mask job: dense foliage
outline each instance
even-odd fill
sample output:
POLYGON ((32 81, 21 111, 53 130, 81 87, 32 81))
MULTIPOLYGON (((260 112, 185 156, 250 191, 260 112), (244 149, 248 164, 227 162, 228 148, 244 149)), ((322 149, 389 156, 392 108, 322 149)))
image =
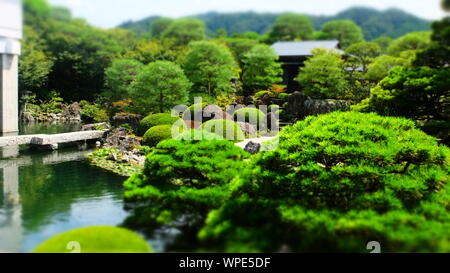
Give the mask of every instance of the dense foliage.
POLYGON ((170 140, 161 142, 153 152, 148 155, 143 172, 135 175, 125 182, 125 199, 129 202, 143 202, 152 204, 133 211, 133 215, 127 220, 126 225, 152 227, 152 223, 168 224, 179 217, 185 215, 186 220, 190 219, 189 215, 199 215, 201 219, 192 219, 201 225, 210 209, 219 207, 230 194, 231 181, 236 175, 244 170, 246 165, 245 160, 250 156, 231 142, 223 140, 170 140))
POLYGON ((211 95, 217 95, 223 93, 233 93, 234 91, 231 81, 232 79, 236 79, 238 74, 238 66, 231 52, 226 47, 210 41, 204 41, 200 42, 195 42, 190 44, 190 50, 185 59, 183 67, 188 78, 193 84, 193 90, 211 95))
POLYGON ((305 94, 314 98, 319 99, 334 98, 332 99, 344 98, 347 87, 347 82, 344 73, 345 64, 339 53, 332 51, 328 51, 320 49, 317 49, 313 51, 314 56, 305 61, 305 66, 300 69, 300 73, 296 79, 303 88, 305 94))
POLYGON ((227 251, 265 251, 274 252, 282 249, 295 252, 321 251, 364 252, 367 242, 375 240, 382 244, 384 252, 423 251, 449 251, 450 227, 450 215, 447 208, 450 195, 449 175, 450 149, 438 145, 435 139, 416 129, 413 122, 405 119, 378 116, 374 114, 364 114, 348 112, 311 117, 283 130, 279 139, 279 149, 258 155, 253 161, 247 172, 243 174, 233 192, 234 198, 224 204, 221 208, 210 213, 206 226, 200 234, 201 238, 227 251))
MULTIPOLYGON (((372 90, 371 97, 363 102, 355 108, 366 112, 376 112, 383 115, 401 116, 424 122, 435 121, 441 121, 448 124, 450 121, 450 113, 449 109, 450 97, 450 93, 449 89, 450 83, 450 69, 436 69, 425 67, 410 68, 400 67, 393 68, 388 76, 379 83, 377 87, 372 90)), ((450 133, 449 126, 444 126, 443 131, 437 136, 447 139, 450 133)))
POLYGON ((295 14, 286 14, 278 16, 277 18, 268 34, 268 41, 272 43, 279 41, 285 41, 302 40, 311 38, 314 30, 313 24, 311 20, 308 16, 295 14))
POLYGON ((130 97, 130 88, 132 83, 137 80, 138 75, 145 65, 135 60, 131 59, 117 59, 112 62, 112 65, 105 70, 105 91, 103 91, 103 96, 108 99, 109 102, 115 102, 126 99, 130 97))
POLYGON ((353 21, 349 20, 339 20, 335 21, 331 21, 324 24, 322 28, 322 32, 328 37, 332 39, 338 40, 343 48, 346 48, 351 45, 355 43, 362 42, 364 39, 361 28, 354 23, 353 21))
POLYGON ((158 61, 149 64, 142 69, 131 86, 131 90, 130 94, 136 107, 140 113, 145 114, 152 111, 155 112, 164 112, 172 109, 175 105, 187 103, 189 91, 192 85, 190 81, 188 80, 180 66, 171 62, 165 61, 158 61))
POLYGON ((269 88, 273 84, 281 82, 282 80, 281 76, 283 72, 281 65, 278 61, 279 58, 274 49, 269 46, 265 45, 255 45, 248 53, 244 55, 244 70, 242 78, 244 86, 247 90, 263 90, 269 88))

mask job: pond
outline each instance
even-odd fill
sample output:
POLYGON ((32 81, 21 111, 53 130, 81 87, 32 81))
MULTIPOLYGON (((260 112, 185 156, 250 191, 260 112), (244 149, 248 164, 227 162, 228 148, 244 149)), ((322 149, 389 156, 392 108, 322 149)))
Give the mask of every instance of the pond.
MULTIPOLYGON (((30 252, 40 243, 54 235, 75 228, 96 225, 120 225, 128 214, 123 208, 122 185, 124 178, 104 171, 89 165, 84 156, 90 150, 81 150, 76 147, 64 148, 54 152, 32 152, 22 147, 10 147, 1 149, 0 160, 0 252, 30 252)), ((21 134, 58 133, 74 131, 79 129, 79 125, 61 125, 35 124, 21 126, 21 134)))

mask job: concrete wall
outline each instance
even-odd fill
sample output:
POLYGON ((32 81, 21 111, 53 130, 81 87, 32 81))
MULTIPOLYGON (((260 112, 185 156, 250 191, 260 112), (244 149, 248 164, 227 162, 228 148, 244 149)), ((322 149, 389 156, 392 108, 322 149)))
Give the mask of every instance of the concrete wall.
POLYGON ((19 113, 18 96, 18 55, 4 54, 0 54, 0 133, 9 133, 18 131, 18 117, 19 113))
POLYGON ((21 0, 0 0, 0 133, 10 133, 18 131, 18 117, 19 113, 18 96, 18 57, 21 53, 20 40, 22 37, 22 22, 23 18, 22 11, 22 4, 21 0))

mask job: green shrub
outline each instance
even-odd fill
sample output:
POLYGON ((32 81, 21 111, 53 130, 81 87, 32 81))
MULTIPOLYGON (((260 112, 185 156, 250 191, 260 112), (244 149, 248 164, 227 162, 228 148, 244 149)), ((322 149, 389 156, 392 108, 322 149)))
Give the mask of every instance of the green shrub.
POLYGON ((145 240, 135 233, 126 229, 106 226, 97 226, 95 227, 88 227, 76 229, 62 233, 51 238, 37 247, 33 252, 36 253, 69 253, 74 250, 71 246, 71 242, 79 243, 81 253, 149 253, 153 252, 151 247, 145 240))
POLYGON ((266 121, 266 115, 261 110, 254 108, 242 108, 233 113, 233 117, 235 121, 244 122, 250 123, 256 127, 261 129, 265 125, 266 121))
POLYGON ((228 120, 211 120, 202 124, 201 129, 218 135, 222 137, 227 140, 230 140, 235 142, 239 142, 244 140, 245 138, 244 134, 242 130, 238 124, 232 121, 228 120))
POLYGON ((156 146, 157 144, 163 140, 169 139, 172 138, 172 126, 170 125, 161 125, 150 128, 144 135, 143 140, 143 144, 152 147, 156 146))
POLYGON ((173 125, 181 120, 179 117, 174 117, 170 114, 164 113, 158 113, 160 114, 156 114, 150 115, 143 119, 140 123, 138 130, 138 134, 141 136, 145 134, 150 128, 161 125, 173 125))
POLYGON ((106 110, 101 108, 100 106, 96 104, 92 104, 86 101, 80 101, 80 105, 79 103, 81 109, 80 113, 83 120, 87 122, 104 122, 109 120, 108 114, 106 110))
POLYGON ((278 95, 278 98, 283 100, 287 100, 290 96, 291 95, 286 93, 282 93, 278 95))
POLYGON ((148 202, 152 204, 140 210, 135 210, 132 216, 127 220, 127 224, 140 227, 144 226, 148 227, 153 222, 164 223, 166 224, 181 214, 188 213, 195 213, 196 217, 201 216, 199 223, 203 223, 206 215, 210 209, 219 207, 229 196, 232 179, 245 168, 245 161, 250 155, 227 140, 202 141, 190 140, 191 141, 167 140, 160 143, 154 151, 148 155, 143 172, 135 175, 126 181, 124 185, 126 190, 124 195, 127 202, 148 202))
POLYGON ((224 140, 224 138, 223 137, 213 133, 207 132, 209 131, 192 129, 190 130, 185 132, 179 135, 176 139, 179 140, 224 140))
POLYGON ((210 213, 206 227, 200 232, 200 238, 207 239, 228 251, 252 252, 257 251, 271 252, 280 250, 283 245, 293 252, 329 251, 344 252, 366 252, 366 244, 370 241, 381 242, 383 252, 450 252, 450 213, 448 209, 450 198, 449 172, 450 152, 447 147, 438 145, 436 140, 415 128, 414 122, 404 119, 349 112, 345 113, 336 113, 309 118, 291 127, 287 127, 281 132, 278 149, 257 155, 234 190, 234 198, 226 202, 221 208, 210 213))

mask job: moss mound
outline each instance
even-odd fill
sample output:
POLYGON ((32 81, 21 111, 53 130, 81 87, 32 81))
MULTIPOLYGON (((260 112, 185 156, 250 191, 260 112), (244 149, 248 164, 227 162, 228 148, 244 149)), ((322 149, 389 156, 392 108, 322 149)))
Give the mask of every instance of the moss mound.
POLYGON ((173 125, 181 120, 179 117, 174 117, 170 114, 164 113, 159 113, 161 114, 156 114, 148 116, 141 121, 138 129, 138 133, 141 137, 142 136, 151 128, 156 126, 165 125, 173 125))
POLYGON ((245 138, 244 134, 242 130, 238 124, 232 121, 228 120, 210 120, 210 121, 203 123, 201 129, 211 133, 217 134, 227 140, 229 140, 235 142, 240 142, 244 140, 245 138))
POLYGON ((151 247, 145 240, 135 233, 126 229, 107 226, 95 226, 76 229, 62 233, 51 238, 40 245, 32 252, 37 253, 69 253, 74 250, 72 247, 73 242, 79 245, 81 253, 149 253, 153 252, 151 247))
POLYGON ((152 147, 156 146, 157 144, 163 140, 169 139, 172 138, 172 126, 170 125, 159 125, 161 126, 156 126, 149 129, 144 135, 143 140, 143 144, 152 147))

